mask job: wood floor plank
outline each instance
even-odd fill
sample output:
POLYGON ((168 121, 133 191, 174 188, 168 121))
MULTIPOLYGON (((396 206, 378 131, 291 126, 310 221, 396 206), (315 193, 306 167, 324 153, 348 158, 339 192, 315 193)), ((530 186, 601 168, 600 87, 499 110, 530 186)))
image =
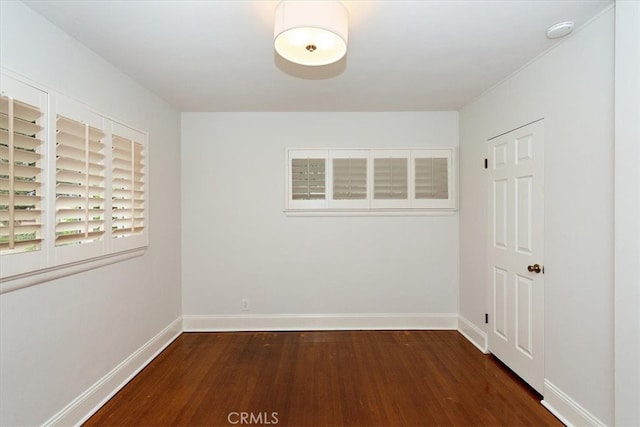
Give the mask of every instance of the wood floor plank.
POLYGON ((331 332, 184 333, 84 424, 88 426, 214 426, 245 425, 323 426, 562 426, 539 402, 540 397, 492 356, 482 354, 456 331, 329 331, 331 332))

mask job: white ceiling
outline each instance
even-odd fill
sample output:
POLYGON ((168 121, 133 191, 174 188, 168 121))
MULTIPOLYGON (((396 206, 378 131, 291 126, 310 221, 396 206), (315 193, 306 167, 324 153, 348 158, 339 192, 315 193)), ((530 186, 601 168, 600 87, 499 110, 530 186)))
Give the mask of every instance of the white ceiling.
POLYGON ((614 0, 504 0, 430 1, 424 0, 344 1, 350 13, 349 49, 346 57, 338 63, 323 67, 305 67, 292 64, 274 54, 272 17, 277 1, 169 0, 25 0, 29 6, 181 111, 385 111, 456 110, 558 42, 545 38, 545 29, 556 23, 572 19, 578 28, 611 4, 614 0))

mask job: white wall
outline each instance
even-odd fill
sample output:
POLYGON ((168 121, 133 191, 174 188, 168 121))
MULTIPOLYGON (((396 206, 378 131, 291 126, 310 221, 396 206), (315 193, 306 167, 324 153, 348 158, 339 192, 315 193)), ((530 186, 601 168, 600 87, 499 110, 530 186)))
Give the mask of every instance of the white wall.
POLYGON ((610 9, 548 53, 466 106, 461 112, 461 193, 460 232, 461 238, 460 313, 480 328, 484 328, 483 315, 487 311, 486 254, 487 247, 486 178, 483 166, 487 139, 539 118, 545 118, 545 287, 545 378, 591 415, 607 424, 613 424, 613 176, 613 133, 614 11, 610 9))
POLYGON ((180 116, 165 103, 19 2, 2 0, 1 7, 0 63, 3 67, 98 109, 107 114, 150 132, 150 247, 143 257, 0 295, 0 426, 40 425, 58 412, 181 315, 180 279, 180 116))
POLYGON ((616 25, 615 126, 615 212, 615 356, 615 423, 619 426, 640 426, 640 220, 640 1, 622 1, 616 3, 616 25))
POLYGON ((458 114, 454 112, 433 113, 182 113, 183 206, 183 309, 185 315, 281 315, 384 313, 457 313, 458 215, 434 217, 286 217, 284 213, 285 147, 339 147, 458 146, 458 114), (241 298, 250 299, 250 312, 241 313, 241 298))

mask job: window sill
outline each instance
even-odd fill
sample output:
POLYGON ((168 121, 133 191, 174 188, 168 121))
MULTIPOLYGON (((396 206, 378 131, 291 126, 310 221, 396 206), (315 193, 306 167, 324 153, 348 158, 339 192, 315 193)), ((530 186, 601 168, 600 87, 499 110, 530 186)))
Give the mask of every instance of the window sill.
POLYGON ((319 209, 317 210, 308 209, 306 210, 284 210, 286 217, 398 217, 396 216, 407 217, 436 216, 452 216, 456 214, 456 209, 382 209, 360 210, 319 209))
POLYGON ((126 251, 69 264, 52 267, 14 276, 0 278, 0 294, 6 293, 25 288, 45 282, 65 277, 123 261, 144 255, 146 247, 126 251))

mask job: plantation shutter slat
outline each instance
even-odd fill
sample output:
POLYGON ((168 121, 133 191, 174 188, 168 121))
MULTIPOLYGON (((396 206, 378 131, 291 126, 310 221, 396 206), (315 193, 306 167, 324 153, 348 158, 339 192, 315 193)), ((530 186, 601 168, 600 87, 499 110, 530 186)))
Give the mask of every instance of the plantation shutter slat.
MULTIPOLYGON (((28 220, 34 216, 39 218, 41 214, 40 210, 18 210, 14 212, 13 218, 16 220, 28 220)), ((9 221, 10 216, 8 210, 0 210, 0 224, 9 221)))
MULTIPOLYGON (((13 133, 14 140, 14 144, 17 146, 27 150, 37 150, 41 146, 41 142, 39 139, 21 134, 17 133, 13 133)), ((9 141, 9 131, 4 129, 0 131, 0 144, 8 145, 9 141)))
POLYGON ((78 128, 76 132, 66 131, 62 131, 58 129, 56 133, 56 140, 58 147, 63 146, 75 148, 84 152, 87 143, 86 138, 84 125, 81 123, 77 123, 78 128), (81 136, 76 133, 80 131, 84 133, 81 136))
POLYGON ((0 251, 21 252, 40 250, 41 234, 41 207, 42 189, 40 176, 42 156, 41 151, 42 142, 38 136, 42 128, 39 123, 42 113, 39 108, 5 96, 0 96, 0 251))
POLYGON ((83 185, 73 184, 56 184, 56 194, 61 195, 65 195, 75 197, 81 197, 90 196, 90 198, 92 194, 102 194, 102 187, 88 187, 83 185))
MULTIPOLYGON (((90 185, 100 186, 104 181, 104 177, 100 175, 85 174, 83 178, 78 176, 82 173, 74 171, 65 169, 59 169, 56 173, 56 178, 57 182, 74 182, 78 183, 85 178, 88 179, 90 185)), ((63 159, 58 165, 60 166, 66 163, 63 159)))
POLYGON ((80 244, 85 243, 88 241, 94 241, 100 239, 104 233, 103 231, 95 231, 85 232, 84 227, 76 233, 72 232, 65 232, 65 234, 56 237, 56 245, 59 246, 63 245, 80 244))
MULTIPOLYGON (((21 206, 34 206, 40 203, 41 197, 36 195, 32 196, 31 195, 19 194, 13 196, 13 198, 8 194, 0 194, 0 205, 8 205, 12 199, 16 207, 21 206)), ((23 193, 21 192, 15 191, 15 193, 23 193)))
POLYGON ((22 225, 17 225, 14 227, 16 231, 16 234, 33 234, 39 231, 41 226, 40 224, 24 224, 22 225))
MULTIPOLYGON (((73 146, 69 145, 65 145, 64 143, 59 143, 57 149, 57 155, 61 157, 66 157, 72 159, 78 159, 84 162, 85 160, 85 148, 77 148, 73 146)), ((94 167, 100 167, 105 157, 102 153, 91 151, 95 149, 100 149, 103 147, 94 145, 90 146, 90 150, 88 154, 90 163, 94 164, 94 167)))
MULTIPOLYGON (((83 127, 79 127, 77 121, 68 118, 63 116, 59 115, 56 122, 56 128, 59 133, 63 133, 78 136, 84 140, 85 135, 85 131, 83 127)), ((97 141, 103 138, 104 134, 102 130, 89 126, 89 137, 90 141, 97 141)))
POLYGON ((101 240, 104 233, 104 212, 105 170, 104 161, 105 157, 103 140, 105 135, 101 130, 87 124, 79 122, 59 114, 56 119, 56 231, 56 246, 79 244, 101 240))
MULTIPOLYGON (((17 149, 19 150, 14 150, 13 155, 14 162, 22 164, 32 164, 38 162, 42 156, 39 153, 22 149, 17 149)), ((0 145, 0 158, 7 159, 9 158, 9 150, 8 146, 0 145)))
MULTIPOLYGON (((72 222, 79 221, 83 220, 83 211, 70 207, 68 208, 61 208, 56 211, 56 220, 59 222, 72 222), (61 221, 65 219, 67 221, 61 221)), ((91 209, 92 218, 99 217, 104 215, 104 209, 91 209)))
POLYGON ((85 129, 83 125, 76 121, 65 117, 58 114, 56 121, 56 131, 58 135, 63 134, 67 134, 76 136, 80 138, 84 141, 85 133, 85 129))
POLYGON ((112 142, 112 238, 120 238, 142 234, 146 226, 145 209, 145 169, 144 146, 140 141, 125 138, 114 134, 112 142))
POLYGON ((85 170, 86 166, 86 162, 83 160, 70 157, 58 157, 56 161, 56 165, 58 170, 65 172, 73 172, 78 173, 73 182, 77 182, 84 179, 82 175, 85 170))
POLYGON ((3 96, 0 99, 0 113, 4 114, 8 116, 9 114, 9 110, 13 107, 13 114, 16 119, 35 123, 42 115, 42 113, 38 107, 25 103, 21 102, 17 100, 11 100, 7 97, 3 96), (13 101, 13 106, 10 105, 13 101))
POLYGON ((36 250, 32 248, 38 248, 42 242, 42 238, 27 238, 22 235, 13 242, 12 246, 10 246, 7 240, 9 237, 8 230, 5 234, 4 227, 0 227, 0 251, 10 250, 11 249, 17 252, 28 252, 36 250))
MULTIPOLYGON (((30 122, 14 117, 14 132, 24 135, 34 135, 41 131, 42 127, 36 123, 30 122)), ((4 113, 0 113, 0 129, 8 129, 8 118, 7 113, 2 112, 4 113)), ((5 130, 5 135, 7 134, 5 130)))
MULTIPOLYGON (((85 226, 88 222, 90 228, 94 227, 98 227, 102 225, 103 221, 99 220, 84 222, 81 217, 78 221, 70 221, 61 223, 57 225, 56 230, 59 231, 73 231, 79 234, 84 234, 85 230, 85 226)), ((98 233, 97 231, 93 233, 98 233)))
MULTIPOLYGON (((27 193, 33 191, 34 186, 40 186, 40 183, 36 181, 14 181, 13 186, 14 184, 14 190, 17 191, 27 193)), ((10 187, 10 181, 6 178, 0 178, 0 191, 8 192, 10 187)), ((1 171, 0 174, 1 176, 1 171)))
MULTIPOLYGON (((40 184, 39 177, 41 173, 41 169, 37 167, 18 165, 14 165, 14 177, 22 177, 24 182, 30 182, 40 184)), ((0 163, 0 176, 8 177, 10 168, 8 163, 0 163)))
POLYGON ((131 163, 130 158, 125 159, 121 158, 114 157, 112 164, 115 169, 121 171, 125 173, 129 173, 131 169, 131 163))

